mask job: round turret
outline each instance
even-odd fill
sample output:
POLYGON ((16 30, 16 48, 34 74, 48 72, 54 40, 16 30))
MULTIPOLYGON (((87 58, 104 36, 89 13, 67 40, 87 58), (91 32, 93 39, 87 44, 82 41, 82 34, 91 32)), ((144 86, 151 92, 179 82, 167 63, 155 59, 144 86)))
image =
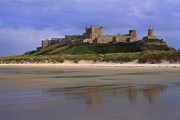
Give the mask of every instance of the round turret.
POLYGON ((148 28, 148 36, 154 36, 154 29, 150 28, 149 30, 148 28))

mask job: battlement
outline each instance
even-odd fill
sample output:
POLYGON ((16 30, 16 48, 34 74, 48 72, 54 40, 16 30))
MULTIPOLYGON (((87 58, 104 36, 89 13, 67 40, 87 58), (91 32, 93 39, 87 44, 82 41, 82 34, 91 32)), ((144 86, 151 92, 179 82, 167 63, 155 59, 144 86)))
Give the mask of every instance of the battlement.
POLYGON ((104 30, 104 28, 103 27, 97 28, 93 26, 89 27, 91 28, 86 27, 86 34, 85 32, 86 38, 94 38, 98 37, 103 36, 104 30))

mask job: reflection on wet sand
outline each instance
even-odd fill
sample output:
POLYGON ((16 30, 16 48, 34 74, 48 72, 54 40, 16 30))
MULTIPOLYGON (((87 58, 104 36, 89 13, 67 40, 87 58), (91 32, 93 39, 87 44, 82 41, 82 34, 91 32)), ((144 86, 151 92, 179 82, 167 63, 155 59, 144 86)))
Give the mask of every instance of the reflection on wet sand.
POLYGON ((103 105, 104 99, 103 91, 102 87, 91 87, 93 88, 89 88, 86 90, 87 98, 86 104, 89 105, 91 105, 93 108, 99 106, 99 107, 103 105))
POLYGON ((41 70, 36 69, 38 70, 34 69, 9 69, 5 68, 7 69, 0 69, 0 75, 8 75, 6 74, 11 75, 16 75, 23 74, 38 75, 49 75, 58 74, 67 73, 71 73, 80 72, 78 71, 61 71, 63 70, 59 71, 53 70, 55 71, 51 70, 45 70, 47 69, 43 70, 39 69, 41 70))
POLYGON ((133 103, 135 103, 137 100, 137 88, 131 88, 128 90, 129 100, 133 103))
POLYGON ((166 88, 165 86, 158 85, 156 86, 149 86, 143 90, 144 94, 144 95, 148 100, 150 105, 151 104, 155 101, 155 98, 159 96, 166 88))
POLYGON ((128 68, 66 68, 42 68, 44 67, 36 68, 13 68, 9 67, 0 69, 0 120, 109 120, 113 119, 132 120, 174 120, 174 118, 180 118, 179 112, 180 106, 179 102, 180 100, 180 84, 179 80, 180 76, 180 69, 170 68, 165 69, 163 68, 142 68, 138 67, 136 68, 132 67, 128 68))
POLYGON ((139 88, 134 86, 122 85, 102 85, 98 86, 88 86, 76 87, 58 88, 54 88, 46 90, 43 90, 43 94, 48 95, 64 96, 66 100, 67 99, 83 99, 88 106, 94 107, 98 107, 103 106, 103 105, 106 101, 106 97, 118 97, 122 99, 129 99, 130 103, 131 103, 135 104, 137 101, 139 96, 144 96, 147 98, 144 100, 147 100, 149 104, 153 104, 153 103, 157 97, 167 89, 167 86, 163 85, 159 85, 143 86, 139 88))

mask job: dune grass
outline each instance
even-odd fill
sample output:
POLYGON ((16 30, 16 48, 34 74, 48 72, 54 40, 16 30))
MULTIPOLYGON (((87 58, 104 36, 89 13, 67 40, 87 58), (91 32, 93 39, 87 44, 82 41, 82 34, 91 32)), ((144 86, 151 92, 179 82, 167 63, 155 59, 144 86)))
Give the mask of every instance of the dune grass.
POLYGON ((33 63, 62 63, 66 60, 70 60, 76 62, 74 63, 78 63, 81 60, 90 60, 96 62, 96 61, 107 62, 116 62, 120 63, 127 62, 131 62, 135 60, 138 60, 139 63, 152 63, 150 64, 160 63, 164 61, 165 60, 170 62, 171 63, 179 62, 180 64, 180 51, 176 51, 172 50, 174 51, 145 51, 141 52, 125 53, 116 53, 98 54, 74 54, 76 55, 68 54, 49 55, 25 55, 19 56, 1 57, 0 59, 1 63, 28 63, 26 62, 33 63))

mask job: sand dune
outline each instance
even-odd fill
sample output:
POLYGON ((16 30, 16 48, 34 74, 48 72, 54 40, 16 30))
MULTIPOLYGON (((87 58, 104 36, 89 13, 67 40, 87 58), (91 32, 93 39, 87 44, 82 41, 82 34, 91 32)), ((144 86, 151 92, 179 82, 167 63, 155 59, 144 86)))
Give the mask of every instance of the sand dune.
POLYGON ((35 67, 42 67, 40 66, 47 67, 62 67, 60 66, 67 67, 180 67, 180 64, 176 63, 177 64, 171 64, 165 61, 165 62, 158 64, 147 64, 149 63, 143 64, 139 64, 135 61, 127 63, 122 63, 121 65, 121 63, 105 62, 98 62, 94 63, 93 61, 78 61, 80 62, 76 64, 71 61, 66 61, 63 63, 36 63, 30 64, 32 63, 20 64, 0 64, 0 67, 7 66, 15 66, 13 67, 19 66, 30 67, 28 66, 35 67))

